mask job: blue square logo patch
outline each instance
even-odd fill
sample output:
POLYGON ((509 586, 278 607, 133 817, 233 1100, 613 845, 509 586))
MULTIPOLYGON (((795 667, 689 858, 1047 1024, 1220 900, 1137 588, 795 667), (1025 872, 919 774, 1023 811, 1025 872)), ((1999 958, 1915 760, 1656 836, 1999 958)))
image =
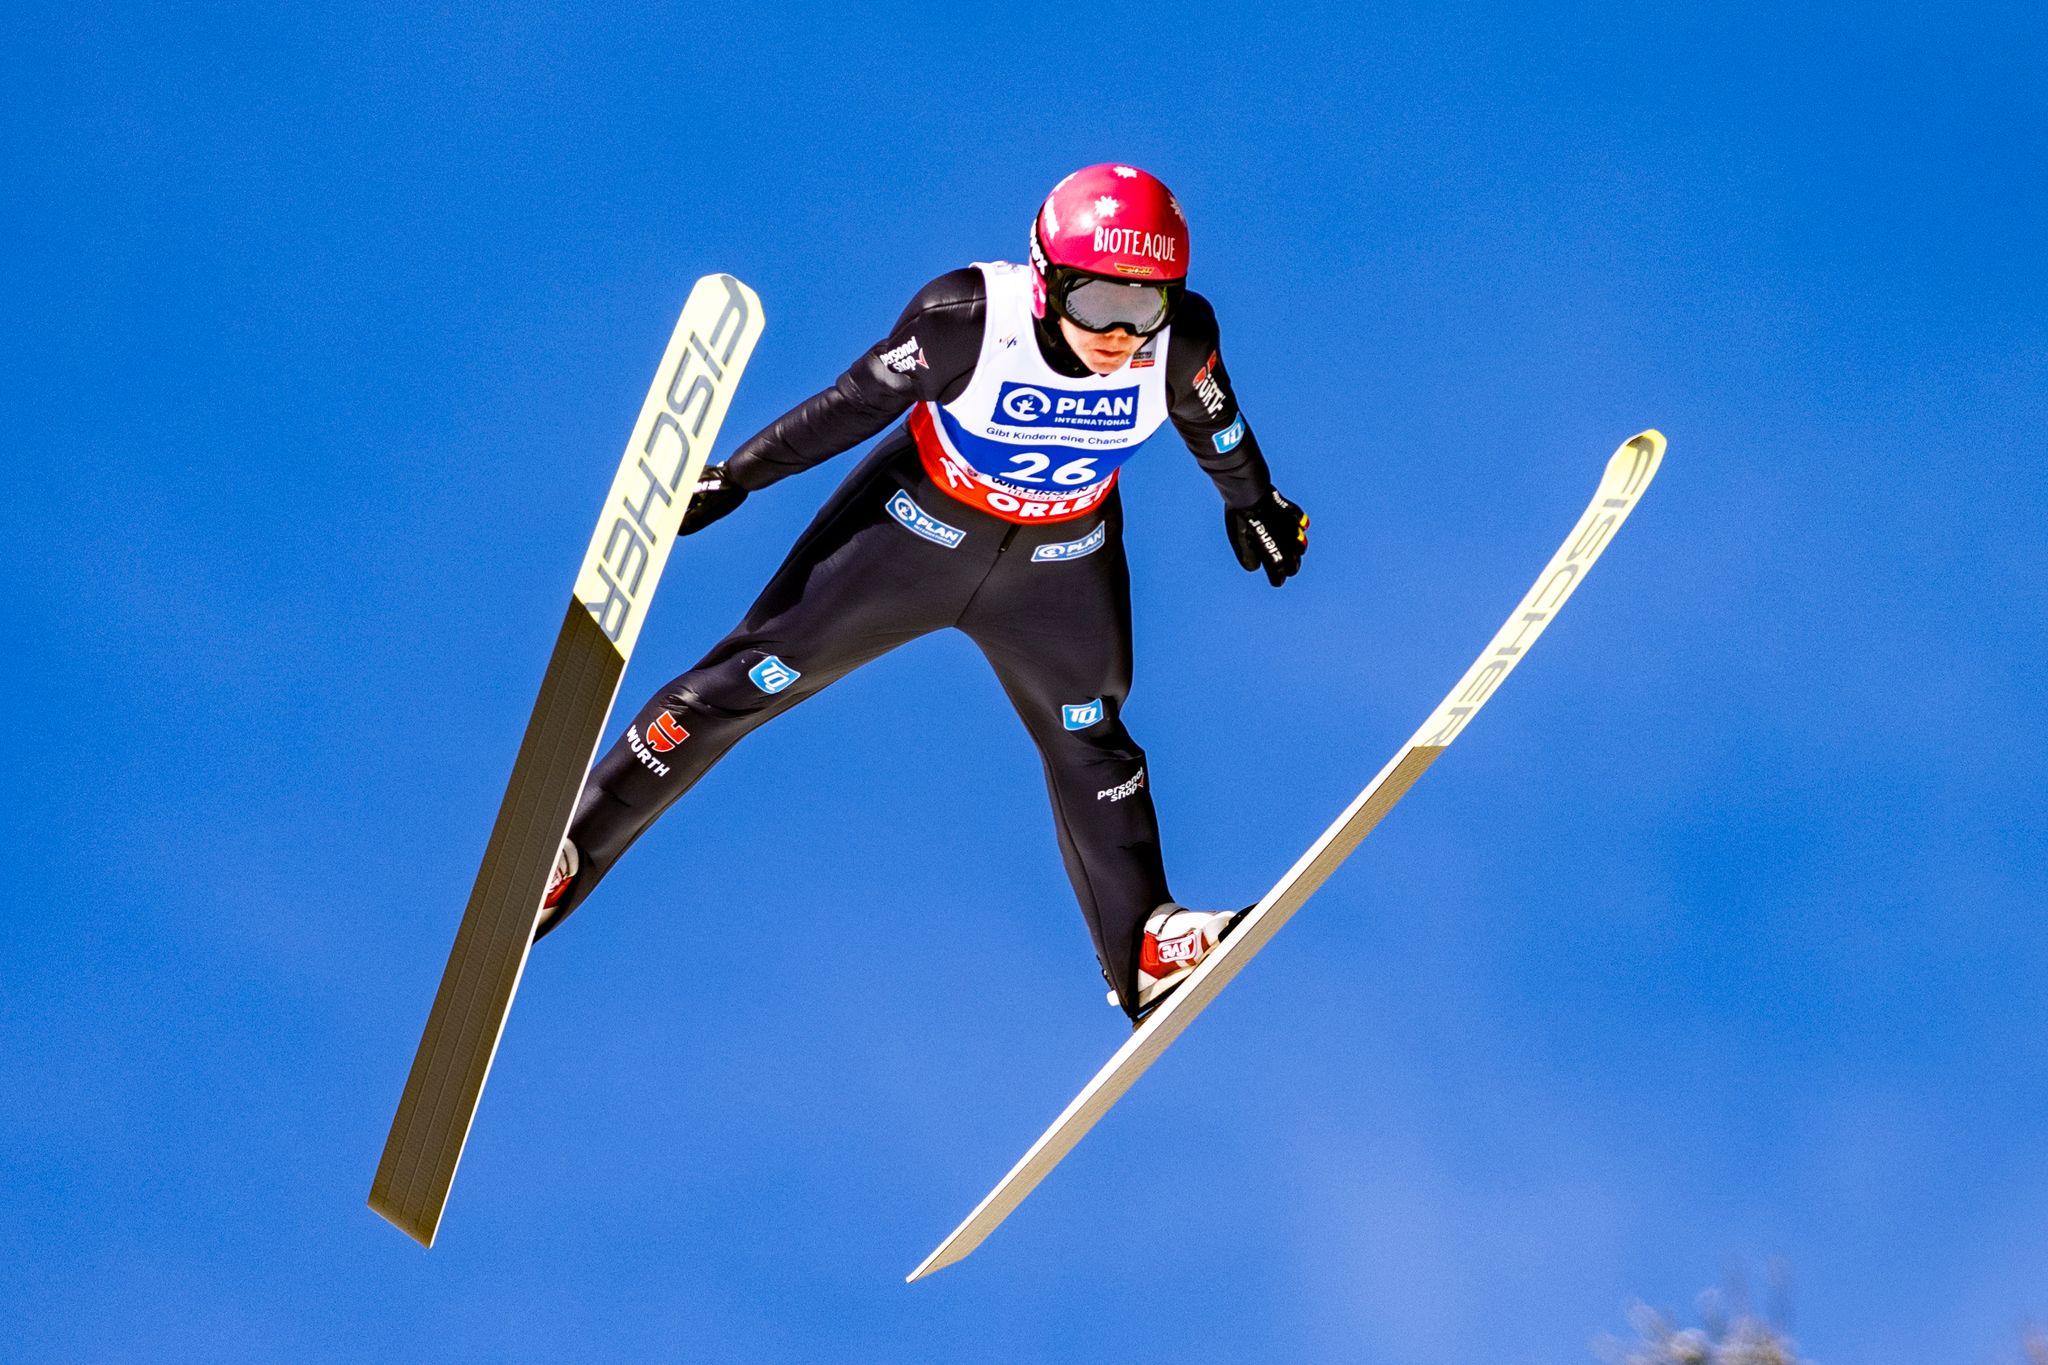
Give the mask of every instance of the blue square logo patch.
POLYGON ((776 656, 770 655, 759 662, 748 671, 748 677, 762 692, 772 695, 786 689, 801 677, 800 672, 788 666, 776 656))
POLYGON ((1062 715, 1065 728, 1070 731, 1080 731, 1098 723, 1104 718, 1104 705, 1100 698, 1085 703, 1062 705, 1062 715))

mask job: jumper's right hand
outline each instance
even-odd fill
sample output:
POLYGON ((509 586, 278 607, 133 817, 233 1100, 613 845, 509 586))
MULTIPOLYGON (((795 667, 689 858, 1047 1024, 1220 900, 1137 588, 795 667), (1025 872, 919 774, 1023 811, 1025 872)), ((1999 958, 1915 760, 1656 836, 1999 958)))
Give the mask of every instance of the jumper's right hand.
POLYGON ((747 496, 747 490, 732 482, 725 462, 705 466, 702 470, 681 522, 679 534, 685 535, 693 534, 737 509, 747 496))

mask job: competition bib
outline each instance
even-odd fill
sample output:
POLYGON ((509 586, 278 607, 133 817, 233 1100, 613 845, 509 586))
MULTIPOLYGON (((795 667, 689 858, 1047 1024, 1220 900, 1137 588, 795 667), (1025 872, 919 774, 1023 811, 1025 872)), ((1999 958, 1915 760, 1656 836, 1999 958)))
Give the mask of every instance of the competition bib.
POLYGON ((967 388, 950 403, 920 402, 910 413, 910 427, 926 472, 937 487, 979 509, 1013 522, 1068 520, 1100 505, 1115 484, 1118 468, 1168 417, 1163 365, 1171 328, 1150 337, 1120 371, 1076 379, 1058 374, 1043 360, 1033 333, 1029 270, 1009 263, 978 263, 987 286, 987 310, 980 354, 967 388))

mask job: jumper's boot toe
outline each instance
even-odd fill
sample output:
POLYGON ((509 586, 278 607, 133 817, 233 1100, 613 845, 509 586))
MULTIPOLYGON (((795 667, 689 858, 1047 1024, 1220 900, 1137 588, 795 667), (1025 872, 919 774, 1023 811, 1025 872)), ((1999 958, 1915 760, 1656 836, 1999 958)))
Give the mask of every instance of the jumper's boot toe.
POLYGON ((551 873, 547 889, 536 917, 536 929, 547 920, 566 895, 580 869, 580 859, 575 843, 564 837, 551 873))
MULTIPOLYGON (((1157 908, 1146 922, 1139 953, 1138 990, 1134 1021, 1140 1021, 1191 975, 1194 970, 1250 910, 1200 912, 1169 903, 1157 908)), ((1110 1003, 1119 1003, 1115 992, 1110 992, 1110 1003)))

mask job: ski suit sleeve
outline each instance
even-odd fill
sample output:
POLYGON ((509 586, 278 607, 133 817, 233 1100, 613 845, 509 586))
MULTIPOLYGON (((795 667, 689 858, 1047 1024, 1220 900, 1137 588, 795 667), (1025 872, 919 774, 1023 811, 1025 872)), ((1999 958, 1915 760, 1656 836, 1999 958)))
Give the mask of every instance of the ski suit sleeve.
POLYGON ((1214 481, 1228 506, 1248 509, 1274 488, 1258 443, 1241 411, 1220 354, 1219 331, 1213 308, 1203 296, 1191 291, 1184 294, 1172 322, 1166 375, 1171 419, 1192 454, 1214 481))
POLYGON ((856 359, 831 387, 811 397, 741 444, 727 460, 729 476, 741 489, 756 490, 811 467, 878 434, 920 400, 939 400, 960 389, 978 360, 986 306, 985 285, 980 271, 969 266, 937 277, 916 294, 888 334, 856 359))

